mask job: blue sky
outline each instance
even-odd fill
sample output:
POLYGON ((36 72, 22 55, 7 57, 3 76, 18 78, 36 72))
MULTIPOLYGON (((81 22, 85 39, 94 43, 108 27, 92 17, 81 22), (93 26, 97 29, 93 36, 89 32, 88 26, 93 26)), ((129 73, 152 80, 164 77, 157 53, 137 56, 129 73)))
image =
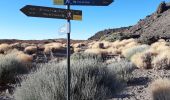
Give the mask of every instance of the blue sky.
MULTIPOLYGON (((97 32, 101 30, 112 28, 117 28, 136 24, 139 20, 145 18, 145 16, 154 12, 159 4, 162 0, 115 0, 111 5, 103 7, 81 6, 71 6, 72 9, 78 10, 82 10, 83 14, 83 20, 81 21, 71 21, 72 27, 71 38, 74 39, 86 39, 93 35, 97 32)), ((53 5, 53 0, 1 0, 0 5, 0 39, 22 39, 26 40, 31 39, 47 39, 62 38, 66 38, 66 34, 62 34, 58 32, 59 28, 63 26, 66 22, 66 20, 41 18, 29 17, 25 16, 24 14, 20 12, 20 8, 21 8, 26 5, 32 5, 43 6, 61 8, 65 8, 65 6, 63 6, 53 5)), ((165 0, 163 1, 170 2, 170 0, 165 0)))

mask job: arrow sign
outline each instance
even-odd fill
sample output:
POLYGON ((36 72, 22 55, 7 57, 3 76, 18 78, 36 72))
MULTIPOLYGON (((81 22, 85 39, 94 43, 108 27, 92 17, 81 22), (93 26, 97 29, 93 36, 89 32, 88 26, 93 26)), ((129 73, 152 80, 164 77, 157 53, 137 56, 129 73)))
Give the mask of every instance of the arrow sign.
POLYGON ((54 4, 59 5, 68 5, 66 4, 75 5, 81 5, 84 6, 82 5, 93 6, 107 6, 111 4, 114 0, 54 0, 54 4))
POLYGON ((44 7, 40 6, 26 5, 26 6, 21 9, 21 10, 25 15, 33 17, 39 17, 48 18, 63 19, 78 20, 82 20, 82 11, 78 10, 70 10, 58 8, 44 7))

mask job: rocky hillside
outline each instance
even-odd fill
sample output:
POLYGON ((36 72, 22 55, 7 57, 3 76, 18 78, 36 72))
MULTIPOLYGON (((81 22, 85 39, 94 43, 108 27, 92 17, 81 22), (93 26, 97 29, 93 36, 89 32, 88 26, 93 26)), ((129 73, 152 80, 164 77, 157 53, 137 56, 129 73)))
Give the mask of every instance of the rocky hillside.
POLYGON ((146 16, 146 18, 140 20, 136 25, 124 28, 114 29, 112 29, 101 31, 97 33, 89 39, 99 39, 103 36, 109 35, 116 32, 119 33, 124 33, 124 35, 131 34, 136 35, 140 35, 139 40, 145 41, 151 40, 149 41, 153 42, 157 41, 160 38, 167 39, 165 40, 170 39, 170 3, 168 3, 162 2, 158 7, 156 11, 153 14, 146 16), (114 30, 116 31, 113 31, 114 30), (144 39, 146 40, 143 40, 144 39))
POLYGON ((128 27, 124 27, 113 29, 108 29, 101 31, 97 32, 94 36, 91 37, 87 40, 97 40, 101 38, 101 37, 105 35, 108 36, 112 34, 113 33, 122 32, 126 31, 130 28, 132 27, 130 26, 128 27))

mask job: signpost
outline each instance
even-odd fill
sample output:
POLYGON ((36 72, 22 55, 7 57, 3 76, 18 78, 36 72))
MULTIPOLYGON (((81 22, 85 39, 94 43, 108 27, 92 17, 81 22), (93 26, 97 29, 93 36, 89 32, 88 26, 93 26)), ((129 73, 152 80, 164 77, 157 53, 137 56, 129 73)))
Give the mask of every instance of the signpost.
POLYGON ((54 4, 59 5, 67 5, 69 3, 71 5, 75 5, 88 6, 106 6, 110 5, 113 1, 114 0, 54 0, 54 4))
POLYGON ((63 19, 67 19, 69 18, 71 20, 82 20, 82 11, 78 10, 70 10, 58 8, 54 8, 46 7, 38 6, 28 5, 24 7, 20 10, 25 14, 25 15, 33 17, 39 17, 48 18, 63 19))
POLYGON ((49 18, 66 19, 67 19, 67 100, 70 100, 70 88, 71 80, 70 63, 70 38, 71 28, 71 24, 70 20, 82 20, 82 11, 76 10, 70 10, 70 5, 79 5, 84 6, 82 5, 91 6, 107 6, 111 4, 114 0, 54 0, 54 4, 59 5, 66 5, 67 9, 55 8, 46 7, 38 6, 28 5, 22 8, 21 10, 25 15, 33 17, 38 17, 49 18))

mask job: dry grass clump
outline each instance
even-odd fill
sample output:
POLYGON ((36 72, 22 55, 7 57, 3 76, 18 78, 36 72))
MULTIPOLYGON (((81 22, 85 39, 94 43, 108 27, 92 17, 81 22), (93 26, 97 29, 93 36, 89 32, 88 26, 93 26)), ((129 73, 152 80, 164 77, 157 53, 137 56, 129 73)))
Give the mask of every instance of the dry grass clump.
POLYGON ((12 43, 14 44, 10 44, 11 48, 16 49, 21 49, 21 43, 12 43))
POLYGON ((31 44, 27 43, 21 43, 21 47, 24 48, 25 48, 29 46, 31 46, 31 44))
POLYGON ((134 54, 131 58, 131 62, 136 65, 136 67, 144 69, 148 69, 152 68, 152 64, 153 54, 150 52, 141 52, 143 53, 138 53, 134 54))
POLYGON ((153 82, 152 82, 150 86, 151 86, 151 91, 153 100, 170 100, 170 80, 165 78, 163 79, 158 79, 153 82))
POLYGON ((45 47, 44 52, 46 54, 50 54, 52 52, 61 52, 65 51, 65 46, 64 48, 62 43, 48 43, 50 44, 45 44, 44 47, 45 47))
POLYGON ((159 46, 167 46, 168 43, 164 41, 160 41, 156 42, 152 44, 151 43, 151 48, 157 49, 159 46))
POLYGON ((106 49, 107 49, 113 46, 112 45, 113 42, 105 41, 101 41, 101 44, 102 42, 104 46, 102 47, 106 49))
POLYGON ((92 49, 104 49, 104 43, 100 42, 97 42, 92 45, 92 49))
POLYGON ((44 51, 45 47, 44 44, 38 44, 37 46, 37 50, 42 51, 44 51))
POLYGON ((122 55, 128 59, 129 61, 133 55, 137 53, 142 52, 150 48, 149 47, 148 45, 138 45, 140 46, 135 46, 131 48, 128 48, 124 50, 122 50, 122 55))
POLYGON ((109 47, 111 48, 109 48, 106 50, 108 54, 115 55, 120 55, 121 53, 122 52, 118 49, 114 48, 109 47))
POLYGON ((84 44, 86 43, 77 43, 73 44, 73 47, 76 48, 80 48, 86 45, 84 44))
POLYGON ((18 51, 17 49, 13 49, 9 51, 8 51, 6 55, 14 55, 17 60, 22 62, 25 63, 31 63, 33 60, 33 56, 26 54, 22 51, 18 51))
POLYGON ((11 83, 15 83, 18 82, 18 78, 17 76, 19 75, 28 73, 29 69, 29 68, 25 63, 21 61, 17 58, 15 53, 11 53, 4 55, 0 55, 0 85, 6 85, 11 83))
POLYGON ((76 53, 81 52, 83 50, 80 48, 73 48, 75 54, 76 53))
POLYGON ((107 50, 101 49, 87 49, 83 52, 93 54, 103 55, 107 55, 108 54, 107 50))
POLYGON ((170 50, 165 50, 167 51, 164 51, 160 53, 153 59, 152 63, 154 68, 157 69, 170 69, 170 50))
POLYGON ((20 51, 21 52, 18 52, 16 57, 17 57, 19 61, 20 59, 20 61, 25 63, 29 63, 33 61, 33 56, 29 55, 26 54, 20 51))
POLYGON ((29 54, 33 54, 37 52, 37 46, 29 46, 25 48, 24 51, 25 53, 29 54))
POLYGON ((8 44, 0 44, 0 53, 3 54, 7 52, 7 51, 11 49, 11 46, 8 44))

